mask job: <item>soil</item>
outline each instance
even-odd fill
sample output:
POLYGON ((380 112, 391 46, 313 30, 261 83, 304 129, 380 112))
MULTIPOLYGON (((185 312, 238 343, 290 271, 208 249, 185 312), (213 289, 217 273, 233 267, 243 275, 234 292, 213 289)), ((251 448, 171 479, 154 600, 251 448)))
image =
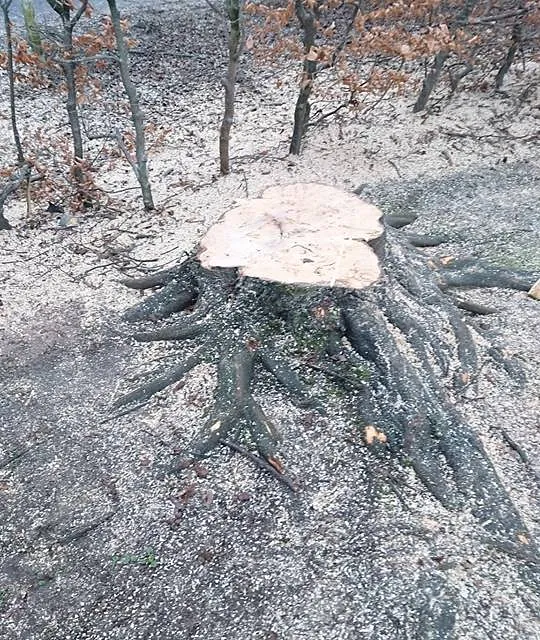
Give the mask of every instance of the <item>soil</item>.
MULTIPOLYGON (((520 99, 535 69, 515 69, 503 94, 459 93, 441 112, 412 116, 412 96, 382 102, 376 110, 311 128, 302 157, 287 157, 296 79, 293 74, 278 89, 274 71, 249 62, 241 75, 238 115, 233 134, 233 175, 217 177, 217 131, 223 102, 219 82, 224 60, 221 24, 203 2, 165 2, 160 10, 140 9, 130 20, 140 43, 133 57, 134 73, 156 132, 149 159, 158 211, 144 213, 128 165, 101 161, 98 181, 116 199, 96 212, 77 214, 77 227, 64 228, 36 195, 29 218, 25 200, 10 199, 4 210, 14 229, 0 234, 0 631, 5 640, 280 639, 294 640, 525 639, 540 638, 539 564, 493 548, 482 526, 468 512, 447 510, 431 497, 411 471, 374 459, 338 395, 328 404, 326 417, 295 407, 261 380, 255 395, 284 433, 280 457, 302 488, 294 494, 240 456, 224 450, 172 475, 170 462, 198 433, 212 395, 213 369, 201 365, 182 384, 161 393, 140 411, 110 420, 110 403, 142 372, 157 365, 172 352, 162 345, 134 345, 120 316, 139 296, 118 283, 122 276, 176 263, 237 199, 256 196, 271 185, 313 181, 355 190, 388 213, 408 209, 419 215, 411 230, 446 234, 448 242, 433 253, 478 256, 506 266, 540 270, 539 240, 540 171, 534 138, 539 124, 534 98, 520 99), (178 39, 169 43, 170 23, 174 24, 178 39)), ((529 380, 519 389, 487 361, 477 385, 464 400, 464 415, 481 438, 533 538, 540 534, 538 490, 540 439, 538 302, 519 292, 473 290, 467 298, 499 309, 497 314, 469 320, 474 328, 496 332, 498 343, 522 361, 529 380)), ((27 92, 22 108, 22 133, 27 142, 39 131, 55 138, 65 134, 66 124, 58 95, 27 92)), ((0 152, 11 157, 7 101, 0 101, 0 152)), ((124 119, 113 90, 99 104, 110 118, 124 119)), ((91 125, 104 125, 95 105, 83 109, 91 125)))

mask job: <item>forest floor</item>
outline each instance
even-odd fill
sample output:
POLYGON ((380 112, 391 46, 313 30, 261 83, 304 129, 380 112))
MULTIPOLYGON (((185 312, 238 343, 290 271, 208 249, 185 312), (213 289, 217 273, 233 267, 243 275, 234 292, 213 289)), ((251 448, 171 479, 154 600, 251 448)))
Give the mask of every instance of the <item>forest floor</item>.
MULTIPOLYGON (((234 173, 223 179, 217 173, 217 135, 222 107, 223 37, 219 21, 198 2, 169 2, 131 16, 138 43, 132 60, 151 128, 150 167, 157 211, 144 213, 129 166, 119 159, 96 160, 96 180, 108 196, 101 209, 78 215, 78 225, 66 230, 46 208, 57 194, 35 191, 30 214, 25 199, 8 201, 4 212, 15 228, 0 235, 0 637, 12 640, 162 640, 186 638, 217 640, 489 639, 518 640, 540 638, 538 568, 494 549, 471 514, 450 512, 437 503, 410 472, 378 467, 337 398, 325 418, 297 408, 261 383, 256 396, 285 433, 281 454, 289 473, 301 481, 301 490, 293 495, 243 458, 224 450, 175 476, 166 472, 173 456, 199 431, 212 391, 212 369, 200 366, 183 384, 162 393, 140 411, 106 422, 111 402, 129 378, 154 365, 169 352, 162 345, 134 346, 118 317, 139 298, 118 282, 124 274, 173 264, 194 247, 206 229, 239 199, 258 196, 267 186, 297 182, 319 182, 361 192, 387 212, 407 207, 418 213, 415 231, 444 230, 450 239, 437 253, 480 256, 499 264, 540 270, 540 173, 538 151, 538 89, 528 90, 534 69, 517 69, 508 77, 507 92, 496 95, 465 90, 430 114, 412 115, 410 96, 381 102, 376 109, 327 121, 310 130, 302 157, 287 156, 295 87, 294 74, 278 89, 275 71, 249 62, 240 76, 238 110, 232 141, 234 173), (170 42, 171 23, 179 37, 170 42)), ((498 333, 500 344, 522 361, 530 379, 518 390, 486 363, 476 387, 464 401, 462 412, 479 435, 533 537, 540 534, 538 488, 540 441, 538 303, 519 291, 470 291, 471 299, 497 307, 499 313, 469 322, 498 333), (531 462, 525 464, 508 442, 509 435, 531 462)), ((23 138, 35 147, 60 144, 67 131, 60 98, 51 92, 25 90, 20 114, 23 138)), ((88 128, 126 120, 112 85, 106 97, 82 107, 88 128)), ((7 100, 0 99, 0 155, 11 157, 7 100)), ((102 143, 89 145, 97 159, 102 143)))

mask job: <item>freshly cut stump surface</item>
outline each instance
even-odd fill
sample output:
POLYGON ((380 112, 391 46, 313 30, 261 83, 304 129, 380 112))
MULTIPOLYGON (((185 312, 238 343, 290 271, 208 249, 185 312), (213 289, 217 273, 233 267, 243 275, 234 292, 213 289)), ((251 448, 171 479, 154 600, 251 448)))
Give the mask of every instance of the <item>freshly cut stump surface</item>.
POLYGON ((199 260, 204 268, 235 267, 240 275, 284 283, 362 289, 378 280, 381 273, 379 260, 374 248, 383 235, 382 211, 350 194, 328 186, 312 183, 302 183, 267 189, 259 199, 247 200, 225 214, 220 222, 214 225, 200 242, 199 260))

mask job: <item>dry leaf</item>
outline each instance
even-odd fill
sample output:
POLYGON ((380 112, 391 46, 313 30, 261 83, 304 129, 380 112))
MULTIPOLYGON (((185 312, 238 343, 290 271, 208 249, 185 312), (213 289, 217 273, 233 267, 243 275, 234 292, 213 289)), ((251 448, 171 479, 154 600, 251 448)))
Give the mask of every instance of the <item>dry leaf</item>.
POLYGON ((284 469, 283 465, 280 460, 274 457, 269 457, 268 456, 267 461, 278 473, 282 474, 284 469))
POLYGON ((518 533, 517 536, 518 541, 523 544, 529 544, 530 542, 529 537, 522 533, 518 533))
POLYGON ((309 51, 306 56, 306 60, 314 62, 318 60, 319 54, 319 49, 315 47, 311 47, 309 51))
POLYGON ((451 263, 455 260, 455 257, 451 256, 444 256, 440 258, 440 262, 444 265, 447 265, 451 263))
POLYGON ((410 55, 411 53, 411 48, 409 45, 405 44, 403 44, 400 48, 400 54, 404 57, 406 57, 410 55))

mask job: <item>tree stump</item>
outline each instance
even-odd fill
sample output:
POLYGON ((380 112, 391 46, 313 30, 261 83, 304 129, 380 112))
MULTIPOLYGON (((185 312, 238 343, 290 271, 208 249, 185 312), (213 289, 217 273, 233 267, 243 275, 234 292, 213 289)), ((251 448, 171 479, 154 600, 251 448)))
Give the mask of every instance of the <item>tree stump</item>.
POLYGON ((226 214, 202 239, 198 251, 173 269, 124 281, 128 288, 156 291, 125 313, 125 320, 142 325, 134 335, 136 341, 185 341, 184 357, 170 370, 161 373, 116 401, 116 407, 136 407, 178 380, 201 362, 217 363, 217 381, 212 409, 191 451, 195 455, 205 455, 221 443, 247 442, 280 473, 282 469, 277 457, 280 433, 252 395, 251 384, 259 369, 265 369, 298 406, 325 411, 325 401, 303 379, 303 371, 314 370, 349 396, 366 445, 381 459, 394 458, 411 467, 431 493, 447 508, 469 507, 488 531, 503 538, 506 549, 526 556, 534 551, 524 524, 501 483, 479 439, 458 413, 461 396, 480 374, 482 358, 491 358, 517 385, 524 381, 520 366, 493 347, 480 352, 462 311, 482 314, 494 311, 454 296, 458 287, 501 287, 528 291, 537 278, 533 274, 494 267, 471 259, 429 258, 416 247, 437 245, 438 238, 408 235, 403 229, 415 219, 410 216, 384 216, 378 209, 341 190, 316 184, 300 184, 268 189, 259 200, 246 201, 226 214))

